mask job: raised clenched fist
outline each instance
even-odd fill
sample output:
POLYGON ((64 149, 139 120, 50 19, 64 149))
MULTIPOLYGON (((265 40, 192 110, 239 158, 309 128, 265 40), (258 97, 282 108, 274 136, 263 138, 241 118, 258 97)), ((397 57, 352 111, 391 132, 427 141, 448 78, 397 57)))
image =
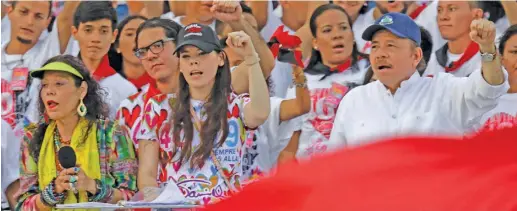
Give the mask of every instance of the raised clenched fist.
POLYGON ((492 49, 494 48, 495 44, 496 29, 494 23, 488 20, 484 19, 477 19, 473 21, 472 22, 470 26, 470 38, 479 45, 481 50, 492 49))
POLYGON ((238 31, 236 32, 232 32, 228 34, 228 37, 226 42, 228 46, 228 47, 232 48, 235 53, 245 58, 245 57, 252 56, 256 54, 255 49, 251 40, 250 36, 245 33, 242 31, 238 31))
POLYGON ((239 1, 231 0, 214 0, 213 5, 210 10, 214 15, 215 18, 223 22, 227 23, 240 20, 240 19, 242 15, 242 9, 240 5, 239 1))

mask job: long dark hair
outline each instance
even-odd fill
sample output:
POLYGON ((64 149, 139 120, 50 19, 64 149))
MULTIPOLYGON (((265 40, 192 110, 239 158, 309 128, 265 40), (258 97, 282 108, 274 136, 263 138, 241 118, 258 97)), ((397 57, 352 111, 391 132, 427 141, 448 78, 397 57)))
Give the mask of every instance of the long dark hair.
POLYGON ((111 46, 110 51, 109 49, 108 55, 110 66, 114 68, 121 75, 126 78, 126 75, 124 74, 123 67, 123 57, 122 53, 118 53, 116 50, 119 46, 120 39, 122 32, 122 31, 129 22, 136 19, 147 20, 148 20, 146 17, 138 15, 132 15, 134 16, 129 16, 122 20, 117 26, 118 33, 114 42, 111 46))
MULTIPOLYGON (((70 74, 74 80, 74 84, 77 88, 81 86, 82 81, 86 82, 88 86, 87 93, 84 98, 83 102, 87 108, 87 112, 85 117, 89 123, 85 134, 89 134, 92 129, 93 124, 97 120, 108 116, 108 107, 104 101, 105 92, 94 79, 90 76, 89 72, 82 62, 76 57, 69 55, 59 55, 49 59, 44 65, 54 62, 62 62, 71 66, 79 72, 83 76, 84 80, 82 80, 78 77, 70 74)), ((40 93, 38 98, 39 106, 40 121, 31 141, 29 145, 30 152, 36 163, 37 162, 45 133, 49 123, 43 120, 43 115, 45 112, 45 108, 40 93)), ((82 142, 86 141, 87 136, 82 137, 82 142)))
MULTIPOLYGON (((346 15, 349 23, 349 30, 351 30, 352 22, 350 17, 343 8, 337 5, 333 4, 327 4, 317 7, 311 16, 309 26, 313 37, 317 37, 317 28, 316 19, 326 11, 329 10, 338 10, 346 15)), ((314 66, 318 64, 318 63, 322 63, 322 57, 320 51, 313 48, 309 62, 307 66, 304 71, 310 74, 309 70, 313 70, 314 66)), ((368 58, 367 55, 360 53, 357 49, 356 43, 354 41, 352 52, 352 66, 357 67, 357 64, 360 58, 368 58)), ((328 74, 332 74, 336 72, 331 72, 328 74)))
MULTIPOLYGON (((200 144, 198 149, 192 154, 192 146, 194 131, 190 109, 191 105, 190 102, 191 98, 189 86, 182 72, 179 76, 179 87, 178 100, 175 104, 174 113, 172 114, 173 136, 174 141, 173 158, 178 152, 178 146, 181 146, 181 150, 179 162, 183 164, 187 160, 191 160, 190 164, 192 168, 196 166, 201 166, 210 155, 211 151, 214 147, 214 142, 220 131, 222 133, 217 145, 221 146, 227 138, 229 132, 227 119, 228 105, 228 99, 231 92, 231 78, 228 58, 224 52, 216 50, 217 53, 223 53, 224 59, 224 66, 218 67, 217 72, 215 77, 215 81, 208 98, 203 105, 206 111, 207 117, 200 132, 200 144), (183 131, 184 137, 184 143, 181 143, 180 136, 180 131, 183 131)), ((181 54, 181 50, 177 55, 181 54)))

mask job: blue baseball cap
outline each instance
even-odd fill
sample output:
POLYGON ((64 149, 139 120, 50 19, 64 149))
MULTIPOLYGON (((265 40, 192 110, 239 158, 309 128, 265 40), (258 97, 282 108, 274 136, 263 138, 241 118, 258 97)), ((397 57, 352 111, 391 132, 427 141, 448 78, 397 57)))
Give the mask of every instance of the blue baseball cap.
POLYGON ((367 28, 362 34, 362 38, 367 41, 371 41, 375 33, 381 30, 387 30, 399 37, 404 38, 410 39, 417 43, 417 45, 421 45, 421 34, 419 26, 411 19, 408 15, 400 13, 389 13, 385 14, 375 21, 375 23, 367 28))

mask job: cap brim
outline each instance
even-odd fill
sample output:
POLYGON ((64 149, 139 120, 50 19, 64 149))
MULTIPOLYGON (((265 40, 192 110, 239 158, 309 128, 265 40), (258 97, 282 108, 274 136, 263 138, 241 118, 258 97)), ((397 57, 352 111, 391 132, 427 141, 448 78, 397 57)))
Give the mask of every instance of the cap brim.
POLYGON ((394 34, 398 37, 403 38, 408 38, 408 37, 397 31, 385 26, 377 24, 376 24, 369 26, 363 33, 361 38, 367 41, 371 41, 375 33, 381 30, 387 30, 394 34))
POLYGON ((37 78, 41 79, 43 76, 43 72, 46 70, 39 69, 38 70, 34 70, 30 72, 30 76, 33 78, 37 78))
POLYGON ((210 53, 211 52, 219 48, 219 47, 210 43, 205 42, 198 40, 186 40, 176 47, 176 49, 174 52, 175 55, 179 50, 188 45, 191 45, 196 47, 200 49, 204 52, 210 53))
POLYGON ((61 62, 53 62, 46 65, 39 69, 33 70, 29 73, 32 78, 37 78, 42 79, 45 71, 53 71, 66 72, 79 78, 83 80, 84 80, 83 76, 75 69, 71 66, 65 63, 61 62))

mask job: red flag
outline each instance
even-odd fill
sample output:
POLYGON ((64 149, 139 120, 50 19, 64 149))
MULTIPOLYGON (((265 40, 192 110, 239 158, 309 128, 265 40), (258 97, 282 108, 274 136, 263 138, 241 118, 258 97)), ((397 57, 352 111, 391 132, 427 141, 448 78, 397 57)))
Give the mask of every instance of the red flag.
POLYGON ((242 192, 231 198, 207 207, 206 211, 257 210, 279 211, 292 210, 300 211, 311 210, 351 210, 356 211, 369 210, 392 210, 401 211, 426 210, 439 211, 443 210, 488 211, 517 211, 517 127, 501 131, 487 132, 466 140, 447 138, 407 138, 385 141, 358 148, 344 150, 331 155, 316 158, 307 163, 298 165, 292 163, 280 167, 278 175, 247 186, 242 192))

